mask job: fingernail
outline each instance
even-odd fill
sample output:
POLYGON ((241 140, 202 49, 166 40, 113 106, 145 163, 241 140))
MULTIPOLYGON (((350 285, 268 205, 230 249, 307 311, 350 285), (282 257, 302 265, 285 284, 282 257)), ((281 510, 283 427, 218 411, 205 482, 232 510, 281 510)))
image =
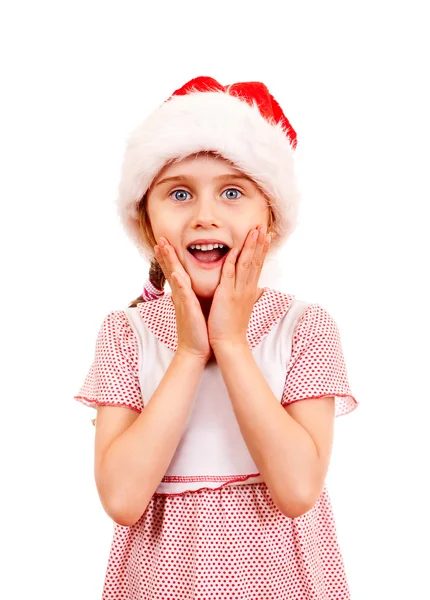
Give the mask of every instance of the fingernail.
POLYGON ((162 247, 165 245, 165 242, 163 238, 160 238, 159 241, 159 246, 162 247))

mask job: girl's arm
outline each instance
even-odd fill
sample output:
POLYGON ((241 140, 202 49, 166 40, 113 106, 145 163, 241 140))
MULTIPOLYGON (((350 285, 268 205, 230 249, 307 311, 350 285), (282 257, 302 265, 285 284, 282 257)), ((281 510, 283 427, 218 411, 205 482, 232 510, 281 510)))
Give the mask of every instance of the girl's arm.
POLYGON ((226 344, 214 348, 214 353, 230 396, 235 414, 243 437, 253 459, 270 491, 274 503, 284 515, 290 518, 297 518, 309 510, 315 503, 320 495, 328 468, 333 439, 335 406, 333 397, 322 398, 305 406, 295 407, 290 413, 298 416, 297 420, 286 411, 276 398, 259 368, 249 347, 244 345, 226 344))
MULTIPOLYGON (((101 461, 96 476, 97 489, 102 503, 106 511, 113 520, 122 526, 130 526, 136 523, 143 513, 166 472, 180 441, 205 364, 205 360, 186 352, 177 351, 163 377, 148 404, 131 425, 111 443, 101 461)), ((117 407, 101 407, 97 410, 110 411, 111 415, 117 407)))

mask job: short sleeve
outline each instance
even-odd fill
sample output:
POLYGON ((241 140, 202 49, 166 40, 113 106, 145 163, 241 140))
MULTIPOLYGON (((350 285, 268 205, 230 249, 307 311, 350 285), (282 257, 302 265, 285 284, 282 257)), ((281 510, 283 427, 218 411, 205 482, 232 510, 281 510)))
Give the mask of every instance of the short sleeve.
POLYGON ((293 338, 291 357, 288 366, 282 401, 282 405, 287 405, 299 400, 311 398, 335 397, 335 417, 344 415, 354 410, 358 404, 351 392, 338 328, 336 323, 327 310, 317 304, 311 304, 305 310, 296 327, 293 338))
POLYGON ((125 407, 141 412, 144 408, 139 380, 138 349, 138 343, 134 332, 125 312, 119 310, 110 312, 104 319, 98 333, 93 361, 78 394, 73 398, 88 406, 95 408, 99 405, 107 405, 125 407))

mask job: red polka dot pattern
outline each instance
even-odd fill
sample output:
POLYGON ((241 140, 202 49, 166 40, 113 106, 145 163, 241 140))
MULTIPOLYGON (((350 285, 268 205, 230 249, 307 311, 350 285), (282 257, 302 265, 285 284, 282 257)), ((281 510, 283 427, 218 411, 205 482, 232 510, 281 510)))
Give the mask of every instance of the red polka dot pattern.
POLYGON ((282 405, 290 404, 296 401, 308 398, 321 398, 325 396, 335 396, 335 413, 337 417, 347 414, 356 408, 358 403, 352 395, 348 381, 347 371, 342 349, 339 331, 336 323, 327 310, 317 304, 311 304, 304 313, 297 326, 293 338, 292 353, 287 370, 282 405))
MULTIPOLYGON (((325 486, 316 504, 305 514, 295 519, 284 516, 274 504, 265 482, 171 495, 154 495, 138 522, 129 528, 115 523, 102 600, 136 600, 225 598, 231 600, 283 599, 290 600, 348 600, 350 596, 341 552, 337 541, 335 521, 329 496, 325 486)), ((284 405, 303 399, 333 395, 336 399, 336 417, 351 412, 358 404, 350 391, 338 328, 329 313, 318 304, 310 304, 300 319, 293 337, 292 354, 286 370, 286 381, 282 401, 284 405)), ((125 311, 110 312, 104 319, 97 338, 94 360, 76 399, 88 406, 95 407, 99 404, 125 406, 140 412, 143 406, 138 379, 138 345, 125 311)), ((264 287, 264 293, 255 304, 246 333, 251 349, 258 344, 285 313, 295 296, 264 287)), ((140 303, 138 308, 148 327, 160 341, 175 351, 178 346, 174 306, 170 293, 156 300, 140 303)))
POLYGON ((95 408, 99 405, 110 405, 127 407, 140 412, 144 409, 138 374, 138 347, 134 332, 124 311, 112 311, 104 319, 98 333, 94 358, 80 391, 74 398, 86 405, 95 408))
POLYGON ((343 560, 337 540, 331 503, 325 487, 313 508, 299 518, 291 519, 283 515, 274 504, 265 483, 247 485, 185 493, 182 497, 155 496, 138 522, 132 528, 114 524, 114 533, 103 590, 103 600, 117 600, 128 597, 133 600, 190 599, 222 598, 229 600, 283 599, 288 600, 349 600, 350 596, 343 560))

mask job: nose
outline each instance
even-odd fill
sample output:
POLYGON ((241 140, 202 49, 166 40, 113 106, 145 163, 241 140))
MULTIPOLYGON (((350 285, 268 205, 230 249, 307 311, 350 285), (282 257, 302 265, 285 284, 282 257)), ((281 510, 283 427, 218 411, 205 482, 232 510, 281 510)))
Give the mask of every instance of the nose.
POLYGON ((213 195, 209 193, 200 193, 194 205, 192 224, 194 227, 199 226, 203 227, 220 226, 219 211, 219 207, 217 203, 217 199, 213 197, 213 195))

